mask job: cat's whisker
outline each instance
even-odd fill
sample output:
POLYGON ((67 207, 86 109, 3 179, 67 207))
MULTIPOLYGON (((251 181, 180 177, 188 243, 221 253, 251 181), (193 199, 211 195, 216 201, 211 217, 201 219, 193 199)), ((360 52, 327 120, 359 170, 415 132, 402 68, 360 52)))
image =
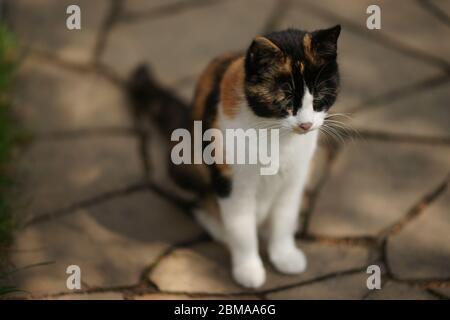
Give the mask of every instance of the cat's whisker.
POLYGON ((334 123, 339 124, 343 126, 352 131, 352 133, 359 137, 361 137, 360 133, 349 123, 345 123, 341 121, 334 119, 337 117, 342 117, 351 121, 353 119, 350 117, 350 113, 332 113, 334 114, 327 115, 325 119, 325 122, 330 123, 334 123))
POLYGON ((333 114, 328 114, 326 117, 326 119, 334 117, 338 117, 340 116, 346 118, 350 120, 352 120, 351 116, 350 118, 350 113, 331 113, 333 114))
POLYGON ((327 143, 330 144, 330 139, 333 140, 334 140, 333 136, 331 136, 331 135, 325 128, 321 127, 319 127, 319 131, 325 134, 323 135, 325 138, 327 143))
POLYGON ((327 142, 329 145, 333 145, 335 143, 336 139, 333 135, 330 134, 328 130, 324 128, 320 128, 324 134, 324 138, 325 137, 327 142))
POLYGON ((321 129, 320 130, 326 134, 327 136, 331 138, 331 139, 336 141, 336 137, 330 133, 329 129, 326 128, 328 127, 323 126, 319 128, 321 129))
POLYGON ((352 130, 352 128, 343 123, 335 121, 329 120, 325 120, 324 123, 329 126, 332 127, 341 129, 347 132, 352 130))
POLYGON ((330 125, 334 125, 341 128, 347 132, 352 140, 354 135, 361 137, 361 136, 357 129, 356 129, 352 126, 350 124, 344 123, 340 121, 335 120, 325 119, 325 123, 330 125))
POLYGON ((330 133, 334 135, 337 139, 338 140, 344 145, 345 145, 345 140, 339 132, 334 128, 325 124, 322 125, 322 126, 328 129, 330 133))
POLYGON ((334 112, 329 114, 330 115, 343 115, 348 116, 352 114, 348 112, 334 112))
POLYGON ((323 121, 327 123, 338 124, 345 127, 350 127, 350 125, 349 124, 336 120, 326 119, 323 121))
POLYGON ((327 124, 330 126, 335 128, 335 130, 337 130, 336 128, 339 128, 344 138, 349 139, 352 143, 355 141, 355 137, 361 138, 361 137, 358 131, 355 129, 351 127, 345 126, 343 127, 337 124, 327 124))
POLYGON ((328 125, 328 127, 333 129, 336 134, 337 134, 344 139, 345 139, 349 138, 352 142, 353 140, 353 135, 352 135, 350 130, 347 128, 337 125, 328 125))

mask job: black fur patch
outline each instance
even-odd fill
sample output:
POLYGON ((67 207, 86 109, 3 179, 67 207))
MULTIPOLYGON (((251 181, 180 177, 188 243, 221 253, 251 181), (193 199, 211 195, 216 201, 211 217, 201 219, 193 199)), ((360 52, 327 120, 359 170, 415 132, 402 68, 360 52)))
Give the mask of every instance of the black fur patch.
POLYGON ((204 123, 204 128, 207 127, 205 130, 211 127, 212 123, 216 120, 218 104, 220 99, 220 84, 223 77, 227 69, 232 62, 236 60, 238 56, 234 56, 223 60, 217 67, 217 69, 214 75, 213 83, 211 91, 208 94, 206 99, 204 115, 203 119, 204 123))
MULTIPOLYGON (((220 97, 220 87, 221 81, 227 69, 240 55, 236 55, 222 61, 218 67, 214 76, 212 88, 208 94, 206 99, 206 103, 203 120, 203 132, 211 128, 217 116, 217 110, 220 97)), ((222 175, 222 174, 215 164, 213 164, 208 166, 211 173, 212 187, 219 197, 226 197, 230 195, 232 188, 232 183, 231 179, 222 175)), ((203 142, 203 149, 210 143, 208 142, 203 142)))

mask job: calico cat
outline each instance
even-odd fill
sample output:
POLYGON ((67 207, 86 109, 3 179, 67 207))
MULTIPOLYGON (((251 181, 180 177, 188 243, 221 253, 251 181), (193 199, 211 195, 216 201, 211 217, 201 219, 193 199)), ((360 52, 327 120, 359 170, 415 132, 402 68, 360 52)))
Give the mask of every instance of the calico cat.
POLYGON ((216 128, 220 130, 262 128, 280 130, 279 147, 279 172, 275 175, 261 175, 258 165, 217 164, 208 165, 204 164, 171 166, 172 177, 182 186, 197 191, 199 204, 195 211, 195 216, 213 238, 225 244, 230 251, 233 277, 242 286, 252 288, 260 287, 265 281, 265 271, 258 249, 258 231, 262 231, 267 240, 269 260, 281 273, 294 274, 304 271, 306 267, 306 255, 295 245, 295 233, 297 228, 301 197, 308 174, 309 165, 317 145, 319 132, 329 109, 335 102, 339 85, 339 76, 337 60, 337 42, 341 29, 339 25, 332 28, 310 32, 291 29, 256 37, 244 54, 225 54, 213 60, 207 67, 199 79, 192 104, 191 121, 202 121, 203 130, 216 128))

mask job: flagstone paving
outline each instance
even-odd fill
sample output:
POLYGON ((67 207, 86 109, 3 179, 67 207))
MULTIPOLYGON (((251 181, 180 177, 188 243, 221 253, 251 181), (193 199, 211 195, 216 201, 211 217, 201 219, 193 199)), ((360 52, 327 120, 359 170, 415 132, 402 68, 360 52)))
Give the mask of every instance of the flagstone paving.
POLYGON ((337 157, 326 182, 318 198, 317 203, 311 218, 310 231, 315 234, 321 234, 340 237, 351 236, 375 236, 383 230, 402 218, 407 211, 443 181, 447 174, 449 167, 450 151, 448 147, 421 145, 401 142, 361 140, 350 144, 344 148, 337 157))
POLYGON ((16 111, 25 124, 27 129, 31 130, 34 134, 47 134, 64 131, 79 131, 93 129, 132 128, 129 112, 123 107, 126 102, 124 95, 121 91, 117 90, 116 86, 106 79, 93 72, 83 72, 72 70, 43 61, 31 56, 21 65, 18 71, 17 83, 20 83, 15 98, 16 111), (42 93, 48 90, 52 93, 51 99, 42 93))
POLYGON ((450 249, 450 237, 449 233, 450 227, 450 192, 447 188, 447 191, 425 209, 424 214, 418 217, 403 228, 401 232, 392 236, 388 243, 388 258, 392 263, 392 272, 400 278, 438 278, 442 277, 446 278, 450 278, 450 268, 448 264, 448 253, 450 249), (410 268, 411 264, 416 267, 410 268))
POLYGON ((37 50, 41 50, 53 53, 72 62, 79 62, 88 63, 92 61, 94 51, 97 44, 99 34, 104 20, 108 11, 111 1, 107 0, 89 1, 91 0, 79 0, 75 1, 67 0, 45 0, 36 2, 32 0, 21 0, 19 1, 8 1, 7 6, 9 14, 9 19, 20 40, 26 48, 37 50), (71 31, 66 28, 66 7, 74 4, 78 5, 82 8, 87 8, 82 13, 82 31, 71 31))
POLYGON ((432 295, 422 288, 401 283, 397 283, 389 281, 384 285, 382 290, 377 291, 367 298, 373 300, 395 300, 400 298, 403 300, 428 300, 433 299, 433 295, 432 295))
POLYGON ((115 191, 125 186, 133 184, 142 179, 143 170, 138 156, 135 151, 137 147, 137 142, 133 137, 125 136, 94 136, 87 139, 49 139, 38 140, 26 150, 18 161, 19 175, 24 178, 21 189, 24 204, 21 210, 26 220, 35 219, 39 216, 47 215, 97 195, 115 191))
POLYGON ((139 1, 135 0, 87 1, 8 1, 8 19, 25 49, 18 75, 18 85, 13 97, 15 114, 32 136, 31 142, 18 155, 17 168, 21 198, 18 211, 19 229, 9 255, 9 267, 17 271, 7 281, 24 291, 15 296, 38 299, 450 299, 450 207, 448 186, 450 178, 449 73, 449 7, 440 2, 398 1, 299 1, 253 0, 139 1), (286 276, 275 271, 262 251, 267 270, 267 283, 257 290, 247 290, 236 285, 230 276, 229 257, 225 247, 211 241, 191 217, 186 202, 167 189, 171 184, 164 173, 165 151, 151 123, 148 128, 138 127, 131 116, 123 85, 125 78, 138 63, 144 62, 150 65, 155 77, 164 85, 187 102, 191 99, 198 73, 213 56, 224 51, 245 49, 253 36, 285 27, 321 28, 341 23, 343 29, 339 44, 339 58, 342 75, 341 95, 333 111, 349 113, 341 117, 345 125, 357 129, 342 133, 342 140, 322 137, 304 199, 298 243, 308 256, 308 268, 302 275, 286 276), (68 4, 78 4, 82 11, 82 31, 68 31, 65 27, 65 9, 68 4), (367 4, 378 3, 382 8, 382 30, 368 30, 365 26, 367 4), (380 266, 382 274, 382 290, 368 290, 366 268, 373 264, 380 266), (66 289, 66 267, 77 264, 81 269, 82 289, 66 289), (398 20, 398 11, 408 17, 398 20))
POLYGON ((268 299, 285 299, 289 300, 304 299, 349 299, 354 300, 363 298, 369 291, 366 285, 367 273, 355 273, 357 274, 338 276, 305 286, 300 286, 268 294, 268 299))
MULTIPOLYGON (((243 291, 232 280, 229 270, 229 261, 225 249, 217 244, 209 243, 204 243, 186 249, 182 248, 175 251, 163 259, 148 276, 157 287, 165 292, 210 293, 234 293, 243 291)), ((285 287, 308 281, 330 274, 353 270, 362 269, 368 262, 368 253, 365 248, 315 243, 307 243, 300 241, 297 245, 303 249, 309 258, 309 268, 299 276, 283 276, 269 267, 267 276, 268 280, 261 290, 270 291, 276 288, 285 287)))

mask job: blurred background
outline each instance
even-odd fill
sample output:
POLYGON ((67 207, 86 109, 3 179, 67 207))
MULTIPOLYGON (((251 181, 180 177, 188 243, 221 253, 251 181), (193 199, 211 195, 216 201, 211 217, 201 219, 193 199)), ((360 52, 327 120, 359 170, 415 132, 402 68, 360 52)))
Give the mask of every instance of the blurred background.
POLYGON ((2 0, 1 5, 0 50, 0 249, 0 297, 68 299, 155 299, 224 298, 243 299, 446 299, 450 298, 450 192, 448 188, 450 169, 450 40, 450 0, 351 1, 347 0, 94 0, 2 0), (331 112, 342 114, 341 120, 347 128, 336 140, 322 138, 304 198, 297 243, 307 254, 309 266, 305 273, 295 276, 280 275, 267 262, 268 282, 259 290, 244 290, 231 279, 228 254, 222 246, 211 241, 189 215, 190 201, 174 192, 165 172, 167 151, 164 141, 148 118, 133 111, 126 95, 126 80, 137 65, 144 62, 151 68, 154 78, 161 86, 161 96, 177 98, 181 108, 188 108, 198 75, 213 57, 226 51, 245 50, 255 36, 289 27, 311 30, 329 27, 339 23, 343 26, 337 47, 342 79, 341 94, 331 112), (82 289, 70 291, 66 286, 66 267, 77 264, 81 269, 82 289), (373 263, 381 267, 382 290, 368 290, 366 268, 373 263), (368 30, 366 7, 376 3, 381 9, 381 30, 368 30), (81 30, 68 30, 66 8, 74 3, 81 8, 81 30))

